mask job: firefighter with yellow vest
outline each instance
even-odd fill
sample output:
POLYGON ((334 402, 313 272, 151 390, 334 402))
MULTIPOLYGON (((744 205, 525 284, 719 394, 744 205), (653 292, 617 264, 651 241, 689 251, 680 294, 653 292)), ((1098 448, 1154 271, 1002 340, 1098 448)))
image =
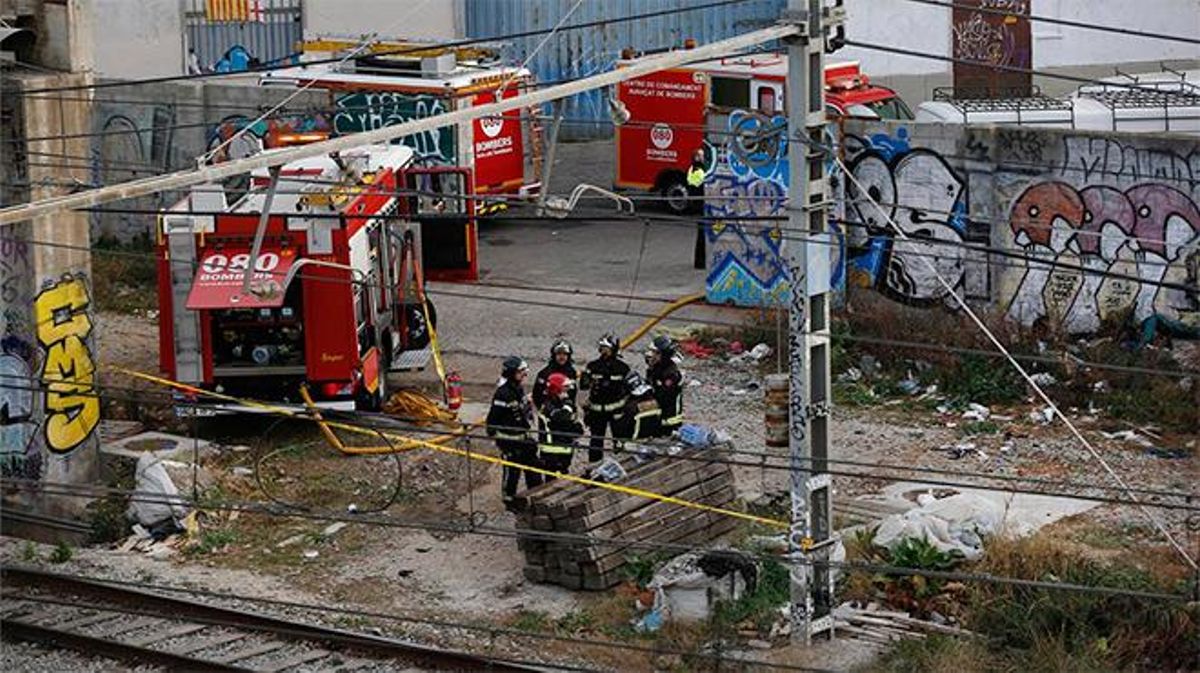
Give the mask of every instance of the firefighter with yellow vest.
MULTIPOLYGON (((542 404, 538 410, 538 453, 540 465, 543 469, 560 474, 569 474, 577 439, 583 432, 582 423, 578 420, 571 396, 574 382, 562 373, 556 372, 547 376, 542 404)), ((545 474, 545 481, 550 481, 555 478, 545 474)))
MULTIPOLYGON (((704 151, 701 147, 694 153, 690 167, 686 175, 686 179, 688 195, 692 201, 688 206, 688 211, 696 213, 702 212, 704 189, 703 185, 706 175, 704 157, 704 151)), ((694 250, 694 269, 706 269, 706 234, 703 222, 697 222, 697 233, 694 250)))
POLYGON ((627 440, 644 440, 660 436, 662 432, 662 412, 655 397, 653 388, 638 373, 632 372, 626 377, 626 386, 630 393, 624 412, 614 427, 614 437, 627 440))

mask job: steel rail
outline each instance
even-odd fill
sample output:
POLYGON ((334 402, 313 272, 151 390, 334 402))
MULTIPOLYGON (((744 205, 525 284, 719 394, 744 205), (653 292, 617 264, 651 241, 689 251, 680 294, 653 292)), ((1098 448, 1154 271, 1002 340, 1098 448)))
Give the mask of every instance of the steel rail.
MULTIPOLYGON (((24 567, 0 564, 0 577, 6 589, 25 586, 132 606, 127 612, 156 618, 191 621, 209 625, 239 628, 287 640, 330 643, 356 652, 380 658, 397 658, 434 669, 458 670, 531 671, 535 668, 480 655, 431 647, 399 640, 290 620, 250 611, 193 601, 158 593, 24 567)), ((17 633, 24 633, 35 639, 58 637, 59 642, 43 640, 75 649, 80 645, 91 647, 96 638, 4 618, 4 635, 8 637, 10 625, 18 625, 17 633)), ((140 659, 154 655, 143 652, 144 648, 110 639, 111 656, 140 659)), ((7 593, 4 599, 38 601, 38 597, 7 593)), ((216 668, 214 662, 196 659, 210 668, 206 670, 247 670, 234 667, 216 668)), ((192 664, 164 663, 193 671, 192 664)), ((73 604, 49 599, 39 599, 45 603, 73 604)), ((100 605, 87 605, 91 609, 102 611, 108 609, 100 605)), ((150 649, 151 653, 170 654, 150 649)))

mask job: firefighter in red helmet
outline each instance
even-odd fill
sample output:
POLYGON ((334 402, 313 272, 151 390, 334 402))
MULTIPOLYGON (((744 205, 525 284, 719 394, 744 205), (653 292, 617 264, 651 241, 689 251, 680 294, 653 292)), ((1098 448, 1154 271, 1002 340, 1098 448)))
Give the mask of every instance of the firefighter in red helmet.
POLYGON ((560 338, 554 342, 550 350, 550 357, 547 365, 537 373, 532 390, 533 403, 536 409, 541 409, 545 400, 547 383, 550 376, 556 373, 562 374, 567 378, 569 398, 572 406, 576 404, 578 374, 573 359, 573 350, 570 342, 560 338))
POLYGON ((599 357, 587 363, 580 381, 580 388, 589 391, 589 395, 584 418, 590 434, 588 460, 594 464, 602 460, 606 432, 615 425, 627 402, 628 392, 625 380, 631 369, 619 356, 619 340, 611 332, 601 337, 597 342, 599 357))
MULTIPOLYGON (((516 356, 510 356, 503 361, 501 378, 494 394, 486 421, 488 436, 494 438, 503 459, 519 464, 537 466, 537 443, 530 433, 533 411, 522 385, 528 374, 528 367, 524 360, 516 356)), ((511 510, 515 507, 515 497, 523 471, 526 488, 532 488, 542 484, 542 474, 504 464, 502 468, 502 494, 505 507, 511 510)))
MULTIPOLYGON (((562 474, 569 474, 577 438, 583 434, 583 428, 577 417, 571 398, 574 382, 562 373, 556 372, 547 377, 543 401, 538 414, 538 449, 540 464, 543 469, 562 474)), ((548 482, 555 477, 546 476, 548 482)))

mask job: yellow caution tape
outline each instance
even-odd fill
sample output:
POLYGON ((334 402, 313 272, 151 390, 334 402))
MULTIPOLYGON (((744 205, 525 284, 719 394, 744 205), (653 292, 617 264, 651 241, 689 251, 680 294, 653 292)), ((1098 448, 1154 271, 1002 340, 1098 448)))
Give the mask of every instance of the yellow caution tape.
MULTIPOLYGON (((785 529, 789 527, 788 522, 686 500, 633 487, 598 481, 579 476, 556 472, 494 456, 441 445, 431 441, 402 436, 340 422, 326 421, 328 426, 352 432, 386 437, 403 442, 402 446, 420 446, 471 459, 533 472, 624 494, 667 503, 785 529)), ((130 376, 199 395, 232 402, 304 420, 314 420, 308 416, 285 408, 254 400, 243 399, 199 388, 157 376, 114 365, 113 369, 130 376)))

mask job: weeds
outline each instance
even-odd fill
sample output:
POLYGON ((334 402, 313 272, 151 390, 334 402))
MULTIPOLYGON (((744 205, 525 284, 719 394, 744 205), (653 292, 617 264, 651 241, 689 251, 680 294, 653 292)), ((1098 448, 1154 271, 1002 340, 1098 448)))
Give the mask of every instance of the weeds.
POLYGON ((52 563, 57 564, 61 564, 69 562, 74 557, 74 551, 70 544, 65 541, 60 541, 51 552, 48 560, 52 563))
POLYGON ((992 421, 972 421, 963 424, 960 429, 963 435, 969 436, 998 434, 1001 430, 1000 426, 996 423, 992 421))
POLYGON ((103 309, 127 313, 154 309, 157 305, 156 285, 157 273, 155 260, 150 254, 153 249, 148 237, 126 244, 110 238, 102 238, 97 241, 95 248, 105 250, 106 254, 94 255, 92 261, 92 290, 96 304, 103 309))
POLYGON ((718 603, 711 619, 713 628, 719 631, 733 630, 737 624, 747 621, 754 622, 760 632, 768 632, 778 616, 780 607, 790 602, 790 579, 786 567, 776 561, 768 559, 763 562, 759 568, 758 579, 753 589, 735 601, 718 603))
POLYGON ((26 540, 22 546, 21 555, 22 560, 28 563, 33 563, 39 561, 39 555, 37 546, 33 541, 26 540))
POLYGON ((238 540, 236 531, 223 529, 205 531, 201 534, 200 539, 193 545, 187 548, 187 554, 196 556, 208 554, 224 548, 238 540))
POLYGON ((529 632, 542 633, 548 630, 550 623, 550 619, 546 612, 534 610, 520 610, 513 618, 509 625, 514 629, 529 632))
POLYGON ((639 587, 645 587, 653 578, 655 572, 670 556, 662 552, 653 552, 646 554, 636 554, 631 556, 625 564, 624 571, 631 581, 639 587))

